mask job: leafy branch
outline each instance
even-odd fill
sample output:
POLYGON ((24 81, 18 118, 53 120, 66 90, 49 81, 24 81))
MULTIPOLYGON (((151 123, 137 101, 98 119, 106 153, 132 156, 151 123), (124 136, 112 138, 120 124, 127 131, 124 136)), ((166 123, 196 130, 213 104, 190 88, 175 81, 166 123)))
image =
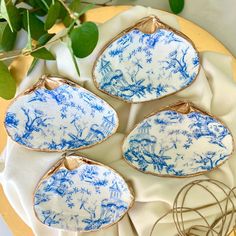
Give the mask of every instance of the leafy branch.
MULTIPOLYGON (((113 2, 109 0, 101 4, 92 4, 88 1, 72 0, 68 1, 64 0, 1 0, 0 7, 0 97, 7 99, 14 97, 16 88, 16 83, 10 72, 5 64, 7 60, 16 58, 20 56, 26 56, 30 55, 34 58, 28 72, 28 74, 33 70, 39 59, 50 60, 55 60, 54 56, 48 49, 49 46, 67 36, 69 40, 68 45, 76 70, 79 76, 79 68, 77 64, 76 57, 83 58, 92 53, 98 41, 98 30, 96 24, 92 22, 81 22, 82 16, 95 5, 100 6, 105 6, 113 2), (17 50, 13 50, 17 40, 17 35, 20 30, 24 30, 27 34, 27 42, 25 47, 17 50), (53 26, 58 23, 63 23, 66 29, 64 34, 54 39, 55 34, 49 33, 53 26)), ((173 12, 177 14, 182 11, 184 4, 184 0, 169 0, 170 7, 173 12)))
POLYGON ((68 47, 72 55, 73 60, 77 72, 79 75, 79 69, 76 61, 76 57, 81 58, 88 56, 94 49, 98 40, 98 30, 96 24, 92 22, 87 22, 81 23, 81 18, 87 11, 93 7, 93 4, 88 4, 82 7, 80 0, 73 0, 69 3, 62 0, 28 0, 24 1, 20 0, 15 1, 7 0, 2 0, 0 8, 0 69, 3 68, 5 69, 0 71, 0 97, 7 99, 11 99, 15 95, 14 91, 16 86, 15 81, 11 74, 8 70, 4 63, 7 60, 16 58, 20 56, 25 56, 30 55, 34 58, 28 72, 29 74, 31 72, 39 59, 50 60, 55 60, 54 56, 48 49, 49 46, 67 36, 69 40, 68 47), (25 47, 17 50, 13 50, 17 39, 17 34, 20 30, 24 30, 27 34, 27 42, 25 47), (50 33, 50 29, 57 23, 63 23, 66 29, 64 34, 59 37, 52 38, 56 35, 50 33))

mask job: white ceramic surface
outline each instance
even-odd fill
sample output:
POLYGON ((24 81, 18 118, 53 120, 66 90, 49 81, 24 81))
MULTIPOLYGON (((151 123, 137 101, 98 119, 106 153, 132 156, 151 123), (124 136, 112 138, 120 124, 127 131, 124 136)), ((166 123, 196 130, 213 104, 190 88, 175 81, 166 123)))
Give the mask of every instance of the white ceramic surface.
MULTIPOLYGON (((49 90, 38 85, 31 91, 17 97, 7 110, 5 121, 5 125, 10 137, 18 143, 26 147, 33 149, 45 151, 59 151, 84 148, 99 143, 113 134, 116 130, 118 126, 118 118, 114 109, 106 102, 89 91, 72 83, 72 85, 62 83, 57 87, 49 90)), ((58 78, 52 76, 51 81, 57 82, 58 78)))
POLYGON ((129 102, 135 102, 133 103, 148 101, 161 98, 177 92, 187 87, 196 79, 200 66, 198 53, 190 41, 183 35, 165 25, 153 16, 140 20, 147 24, 156 24, 158 28, 152 33, 143 33, 138 23, 126 32, 119 35, 102 49, 93 69, 93 74, 96 86, 102 91, 106 93, 129 102))
POLYGON ((69 161, 77 161, 79 166, 70 170, 65 166, 66 159, 59 161, 54 170, 51 170, 47 177, 45 177, 39 185, 34 195, 34 206, 35 212, 38 218, 42 223, 55 228, 74 231, 96 231, 114 224, 121 219, 131 206, 133 198, 128 186, 123 178, 116 172, 110 168, 88 159, 81 157, 71 155, 69 161))
POLYGON ((144 172, 167 176, 185 177, 191 175, 196 175, 213 169, 225 162, 233 151, 233 139, 229 130, 220 121, 213 117, 198 110, 195 110, 193 105, 187 103, 183 103, 176 107, 187 109, 184 113, 174 108, 177 106, 171 106, 164 110, 150 116, 138 124, 127 137, 123 145, 123 156, 128 162, 136 168, 144 172))

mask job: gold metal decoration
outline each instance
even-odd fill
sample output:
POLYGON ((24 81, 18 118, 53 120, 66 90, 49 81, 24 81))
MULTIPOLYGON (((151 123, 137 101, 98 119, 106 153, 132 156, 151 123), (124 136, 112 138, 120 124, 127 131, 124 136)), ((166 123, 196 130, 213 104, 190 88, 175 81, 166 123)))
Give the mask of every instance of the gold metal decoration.
POLYGON ((150 235, 151 236, 158 234, 158 227, 165 218, 172 215, 173 219, 178 235, 183 236, 232 236, 232 230, 236 225, 236 189, 231 187, 220 181, 212 179, 203 179, 190 182, 180 189, 175 198, 172 209, 157 220, 152 228, 150 235), (210 212, 213 208, 217 210, 214 216, 210 212), (203 201, 209 199, 210 203, 203 204, 203 201), (198 223, 189 224, 192 221, 198 221, 198 223), (194 196, 196 197, 194 202, 192 201, 194 196))

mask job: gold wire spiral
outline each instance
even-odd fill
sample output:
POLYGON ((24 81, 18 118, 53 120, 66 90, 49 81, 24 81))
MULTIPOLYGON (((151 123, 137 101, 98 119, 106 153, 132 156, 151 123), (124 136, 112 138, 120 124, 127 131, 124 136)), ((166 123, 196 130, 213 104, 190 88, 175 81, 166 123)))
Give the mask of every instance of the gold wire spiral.
MULTIPOLYGON (((181 189, 175 197, 172 209, 164 215, 157 220, 151 230, 150 236, 154 236, 153 232, 155 231, 158 232, 157 227, 166 216, 172 215, 175 226, 179 236, 225 236, 234 233, 236 234, 234 230, 236 223, 236 187, 232 188, 221 182, 216 180, 210 179, 205 179, 201 180, 196 180, 189 183, 183 187, 181 189), (194 207, 188 206, 187 202, 192 193, 197 191, 199 198, 204 199, 211 197, 212 201, 210 204, 200 205, 194 207), (193 214, 197 215, 196 220, 201 223, 197 224, 189 225, 190 220, 186 218, 189 214, 193 215, 193 214), (217 214, 211 216, 207 211, 212 207, 217 210, 217 214)), ((198 204, 195 202, 196 206, 198 204)))

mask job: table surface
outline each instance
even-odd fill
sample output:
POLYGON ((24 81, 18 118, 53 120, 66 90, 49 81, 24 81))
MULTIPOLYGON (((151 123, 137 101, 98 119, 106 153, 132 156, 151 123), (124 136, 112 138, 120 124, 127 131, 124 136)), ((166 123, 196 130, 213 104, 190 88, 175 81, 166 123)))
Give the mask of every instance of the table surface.
MULTIPOLYGON (((196 46, 199 52, 206 51, 212 51, 222 53, 226 55, 232 55, 219 41, 217 41, 214 37, 204 30, 198 26, 178 16, 177 16, 180 26, 182 32, 192 39, 196 46)), ((0 213, 11 230, 14 236, 33 236, 31 229, 23 222, 10 205, 7 199, 4 194, 2 187, 0 185, 0 213)), ((93 9, 89 11, 86 15, 86 20, 93 21, 98 23, 102 23, 123 11, 129 8, 129 6, 118 6, 114 7, 105 7, 93 9)), ((18 80, 22 79, 29 66, 32 59, 30 57, 18 58, 20 59, 15 60, 11 66, 11 70, 13 74, 15 74, 18 80)), ((0 153, 6 144, 7 136, 3 125, 4 115, 7 107, 10 101, 6 101, 0 98, 0 133, 1 137, 0 142, 0 153)), ((236 80, 236 60, 233 56, 233 62, 232 64, 234 73, 234 77, 236 80)), ((56 32, 59 29, 54 29, 56 32)))

